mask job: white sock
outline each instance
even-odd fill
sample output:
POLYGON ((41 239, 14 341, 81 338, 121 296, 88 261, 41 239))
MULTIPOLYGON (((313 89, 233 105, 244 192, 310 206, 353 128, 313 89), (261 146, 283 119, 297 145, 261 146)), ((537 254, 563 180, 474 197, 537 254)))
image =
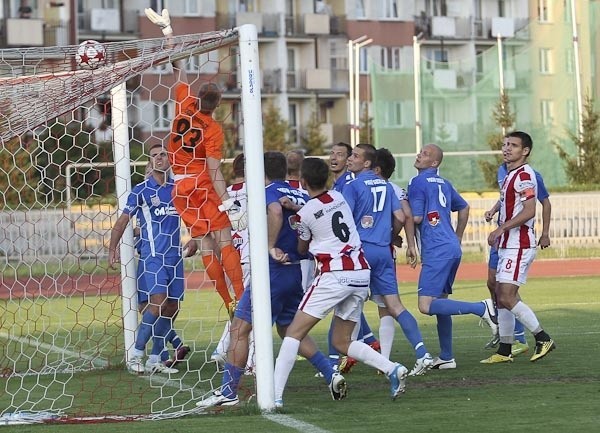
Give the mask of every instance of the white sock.
POLYGON ((295 362, 299 349, 300 341, 290 337, 284 337, 275 365, 274 374, 274 380, 275 400, 281 400, 287 381, 295 362))
POLYGON ((513 313, 509 310, 504 308, 498 308, 498 318, 499 330, 500 342, 510 344, 512 344, 514 340, 514 335, 515 317, 513 313))
POLYGON ((363 342, 359 341, 352 341, 348 348, 348 356, 349 356, 365 364, 375 368, 389 375, 395 367, 395 364, 363 342))
POLYGON ((379 335, 379 339, 381 348, 381 353, 385 358, 389 359, 395 334, 395 329, 396 323, 395 319, 391 316, 385 316, 380 319, 379 335))
POLYGON ((518 320, 531 332, 535 335, 542 330, 539 322, 535 314, 531 309, 531 308, 521 301, 519 301, 511 311, 518 320))
POLYGON ((155 364, 160 362, 160 358, 159 355, 154 354, 150 354, 147 361, 148 364, 155 364))

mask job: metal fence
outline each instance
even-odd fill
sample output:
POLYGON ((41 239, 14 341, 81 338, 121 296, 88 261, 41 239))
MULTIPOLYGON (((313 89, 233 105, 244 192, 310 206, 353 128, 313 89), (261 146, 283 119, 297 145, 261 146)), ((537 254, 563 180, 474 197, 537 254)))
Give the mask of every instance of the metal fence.
MULTIPOLYGON (((117 212, 113 206, 97 206, 90 208, 83 206, 74 206, 70 208, 51 210, 7 211, 0 212, 0 255, 5 263, 30 263, 62 260, 71 258, 77 260, 84 258, 98 260, 106 259, 111 227, 116 220, 117 212)), ((552 216, 550 228, 550 236, 554 247, 566 246, 570 247, 593 248, 600 248, 600 191, 591 193, 566 193, 554 194, 550 197, 552 204, 552 216)), ((484 212, 492 207, 499 196, 495 193, 465 193, 464 195, 471 207, 469 222, 464 235, 463 244, 464 249, 485 251, 487 247, 487 236, 493 229, 493 223, 485 223, 484 212)), ((541 208, 538 203, 536 227, 541 231, 541 208)))

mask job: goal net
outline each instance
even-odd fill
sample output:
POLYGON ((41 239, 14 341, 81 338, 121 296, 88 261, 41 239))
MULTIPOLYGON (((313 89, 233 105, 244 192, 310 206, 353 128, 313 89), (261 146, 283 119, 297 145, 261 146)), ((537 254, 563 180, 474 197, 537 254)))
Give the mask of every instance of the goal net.
MULTIPOLYGON (((166 144, 174 111, 172 61, 184 59, 192 93, 209 80, 223 90, 223 100, 215 115, 226 131, 226 158, 245 150, 257 172, 247 174, 248 186, 264 184, 262 172, 262 131, 260 113, 260 77, 256 31, 252 25, 232 30, 174 37, 168 43, 164 38, 102 44, 107 59, 95 69, 83 69, 76 59, 77 46, 12 49, 0 51, 0 235, 0 425, 33 422, 176 417, 196 411, 195 402, 220 386, 220 376, 211 358, 229 314, 204 271, 199 255, 185 260, 185 294, 174 327, 184 345, 191 349, 175 374, 152 374, 132 375, 126 368, 141 317, 137 310, 136 276, 137 264, 132 223, 121 238, 121 271, 111 269, 107 261, 110 233, 125 204, 132 185, 143 181, 149 148, 156 143, 166 144)), ((255 395, 254 383, 248 380, 239 397, 255 395)), ((182 243, 189 238, 188 231, 182 228, 182 243)), ((259 389, 259 405, 273 396, 262 397, 259 389)), ((262 243, 257 229, 257 248, 262 243)), ((167 343, 171 358, 175 350, 167 343)))

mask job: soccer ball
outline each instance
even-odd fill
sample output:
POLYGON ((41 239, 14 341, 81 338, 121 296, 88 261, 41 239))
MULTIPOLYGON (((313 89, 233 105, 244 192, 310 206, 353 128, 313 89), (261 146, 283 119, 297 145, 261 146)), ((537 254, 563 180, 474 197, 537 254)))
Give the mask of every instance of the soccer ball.
POLYGON ((85 69, 96 69, 104 63, 106 58, 106 52, 104 46, 100 42, 93 40, 84 40, 79 46, 75 57, 78 67, 85 69))

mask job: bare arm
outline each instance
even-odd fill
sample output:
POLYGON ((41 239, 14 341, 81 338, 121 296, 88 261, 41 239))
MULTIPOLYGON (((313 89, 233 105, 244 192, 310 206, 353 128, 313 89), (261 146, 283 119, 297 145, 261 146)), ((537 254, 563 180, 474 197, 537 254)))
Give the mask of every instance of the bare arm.
POLYGON ((407 240, 407 250, 406 254, 407 258, 407 261, 413 269, 417 263, 417 256, 415 243, 415 239, 414 222, 412 217, 410 218, 406 216, 403 209, 400 209, 394 212, 394 227, 395 235, 397 235, 396 229, 400 223, 397 221, 404 220, 403 225, 405 232, 407 240))
POLYGON ((552 208, 549 198, 545 198, 542 202, 542 233, 539 240, 538 245, 543 249, 544 249, 550 246, 549 229, 551 217, 551 212, 552 208))
POLYGON ((213 186, 222 201, 229 199, 229 195, 227 191, 227 185, 221 170, 220 168, 221 164, 221 161, 212 157, 207 157, 206 159, 209 172, 213 186))
POLYGON ((457 225, 455 231, 458 238, 461 241, 468 221, 470 209, 468 205, 466 207, 458 211, 457 225))
POLYGON ((299 254, 303 255, 308 253, 310 241, 307 241, 302 239, 298 239, 298 250, 299 254))
POLYGON ((118 248, 119 241, 120 241, 128 224, 131 219, 131 216, 125 213, 122 213, 116 222, 111 232, 110 242, 109 247, 109 253, 108 262, 110 267, 114 269, 114 265, 120 261, 120 252, 118 248))
POLYGON ((498 239, 503 233, 515 227, 519 227, 524 223, 535 216, 536 204, 535 199, 528 199, 523 204, 523 210, 517 215, 513 218, 507 221, 491 233, 488 238, 488 244, 491 246, 495 246, 498 239))
POLYGON ((267 217, 268 239, 268 247, 270 256, 275 260, 280 262, 284 262, 288 260, 288 255, 280 249, 275 247, 276 242, 283 224, 283 210, 281 204, 278 202, 272 202, 267 207, 267 217))
POLYGON ((500 207, 500 201, 497 201, 492 208, 484 213, 484 215, 486 222, 490 222, 493 218, 494 215, 499 211, 500 207))

